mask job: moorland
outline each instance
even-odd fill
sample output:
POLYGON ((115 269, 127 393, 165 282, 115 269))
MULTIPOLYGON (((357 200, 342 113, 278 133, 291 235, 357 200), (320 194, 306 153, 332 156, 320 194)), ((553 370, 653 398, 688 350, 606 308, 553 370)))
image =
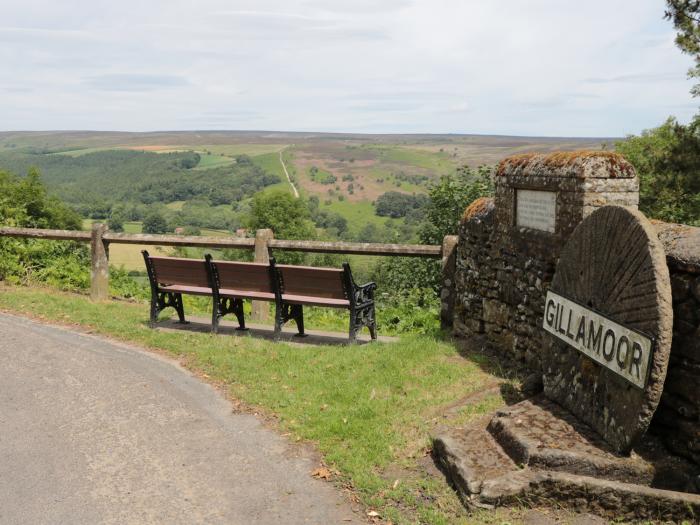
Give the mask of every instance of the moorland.
MULTIPOLYGON (((611 146, 613 139, 546 138, 469 135, 373 135, 318 133, 219 131, 132 133, 114 132, 6 132, 0 133, 0 170, 22 175, 36 167, 48 191, 83 216, 85 228, 94 220, 109 221, 112 229, 140 232, 147 217, 150 232, 180 231, 192 234, 226 235, 251 226, 250 213, 255 194, 285 192, 293 195, 296 187, 315 231, 322 238, 369 242, 417 242, 422 210, 429 188, 441 178, 461 169, 495 165, 502 158, 516 153, 598 148, 611 146)), ((113 254, 113 263, 130 269, 142 268, 138 251, 124 245, 113 254)))

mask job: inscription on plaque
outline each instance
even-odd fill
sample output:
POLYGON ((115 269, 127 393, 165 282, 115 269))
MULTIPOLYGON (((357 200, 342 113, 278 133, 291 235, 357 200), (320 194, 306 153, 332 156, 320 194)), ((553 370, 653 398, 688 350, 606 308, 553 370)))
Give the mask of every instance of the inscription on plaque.
POLYGON ((544 329, 577 350, 625 379, 639 388, 645 388, 647 379, 652 349, 652 342, 650 338, 623 326, 577 303, 550 291, 547 293, 543 325, 544 329))
POLYGON ((516 225, 519 227, 525 227, 553 233, 555 232, 556 202, 556 192, 522 189, 518 189, 516 195, 516 225))

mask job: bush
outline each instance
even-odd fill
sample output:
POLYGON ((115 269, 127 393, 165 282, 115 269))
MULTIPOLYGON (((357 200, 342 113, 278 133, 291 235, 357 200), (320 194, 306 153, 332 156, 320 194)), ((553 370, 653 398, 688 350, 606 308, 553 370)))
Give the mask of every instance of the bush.
POLYGON ((428 198, 424 195, 411 195, 394 191, 390 191, 379 196, 376 201, 375 208, 376 215, 380 216, 397 218, 406 216, 406 214, 413 210, 419 209, 426 205, 428 198))
POLYGON ((150 234, 163 234, 167 232, 167 223, 164 217, 157 211, 150 212, 144 219, 142 226, 142 232, 150 234))

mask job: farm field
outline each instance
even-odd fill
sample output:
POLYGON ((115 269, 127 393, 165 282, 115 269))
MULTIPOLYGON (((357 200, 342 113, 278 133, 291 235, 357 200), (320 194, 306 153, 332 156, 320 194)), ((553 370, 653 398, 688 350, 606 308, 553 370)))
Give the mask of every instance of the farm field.
MULTIPOLYGON (((609 148, 615 139, 593 138, 553 138, 457 135, 379 135, 261 132, 204 132, 121 133, 111 132, 38 132, 0 133, 0 169, 24 170, 33 165, 39 166, 51 191, 68 202, 81 186, 81 177, 88 177, 103 188, 114 178, 125 179, 115 183, 123 194, 140 186, 152 193, 143 203, 162 203, 169 213, 190 217, 198 213, 199 224, 216 228, 225 223, 229 229, 239 228, 254 191, 291 190, 280 161, 282 157, 293 182, 303 198, 318 197, 320 210, 339 214, 348 222, 348 234, 352 239, 368 225, 380 230, 403 225, 404 218, 390 219, 376 215, 373 203, 386 192, 398 192, 411 195, 426 194, 430 186, 442 176, 455 172, 461 166, 493 165, 506 156, 518 153, 609 148), (158 193, 159 181, 169 179, 172 186, 172 176, 180 177, 184 191, 166 197, 158 193), (229 192, 238 192, 237 196, 227 198, 223 206, 211 197, 229 180, 229 192), (125 160, 109 151, 139 150, 152 156, 125 160), (250 188, 237 190, 253 177, 276 176, 280 182, 253 183, 250 188), (198 211, 183 209, 189 201, 200 202, 210 201, 206 210, 199 205, 198 211), (68 157, 75 159, 94 153, 83 163, 72 164, 58 160, 68 157), (239 166, 235 158, 246 154, 252 163, 239 166), (195 184, 204 189, 193 192, 187 187, 195 184), (157 154, 170 154, 160 160, 157 154), (219 219, 202 221, 206 216, 219 219), (103 153, 103 160, 94 156, 103 153)), ((115 260, 123 261, 127 268, 134 265, 132 256, 115 247, 115 260)), ((138 205, 141 194, 132 192, 130 199, 138 205)), ((189 222, 174 227, 197 223, 189 222)))

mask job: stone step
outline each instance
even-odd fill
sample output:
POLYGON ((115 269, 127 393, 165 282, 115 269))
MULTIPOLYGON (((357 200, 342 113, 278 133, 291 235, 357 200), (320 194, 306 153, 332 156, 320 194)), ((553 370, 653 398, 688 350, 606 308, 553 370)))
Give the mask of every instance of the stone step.
POLYGON ((676 456, 670 455, 658 438, 648 435, 629 457, 617 454, 586 425, 579 422, 565 410, 541 397, 537 396, 497 412, 489 422, 488 417, 469 427, 442 431, 433 437, 434 458, 467 506, 487 508, 512 504, 550 504, 553 500, 577 511, 593 512, 608 517, 624 517, 630 519, 693 519, 700 514, 700 474, 697 467, 676 456))
POLYGON ((655 476, 655 468, 651 463, 634 452, 629 457, 619 455, 587 425, 578 420, 567 411, 543 396, 539 395, 528 400, 518 403, 498 412, 488 425, 489 432, 516 464, 538 470, 549 470, 566 472, 579 475, 599 477, 617 481, 650 484, 655 476))
POLYGON ((590 512, 615 520, 661 520, 665 523, 695 523, 700 513, 700 495, 654 488, 642 485, 584 476, 579 476, 563 472, 537 471, 526 469, 513 474, 487 480, 482 485, 480 494, 478 495, 480 506, 519 505, 535 506, 548 505, 554 500, 577 512, 590 512))
POLYGON ((477 424, 467 428, 448 430, 433 436, 433 453, 439 465, 454 485, 458 493, 466 503, 478 504, 478 499, 473 497, 481 492, 481 487, 485 481, 515 473, 519 470, 517 466, 498 444, 486 429, 487 419, 477 424))

